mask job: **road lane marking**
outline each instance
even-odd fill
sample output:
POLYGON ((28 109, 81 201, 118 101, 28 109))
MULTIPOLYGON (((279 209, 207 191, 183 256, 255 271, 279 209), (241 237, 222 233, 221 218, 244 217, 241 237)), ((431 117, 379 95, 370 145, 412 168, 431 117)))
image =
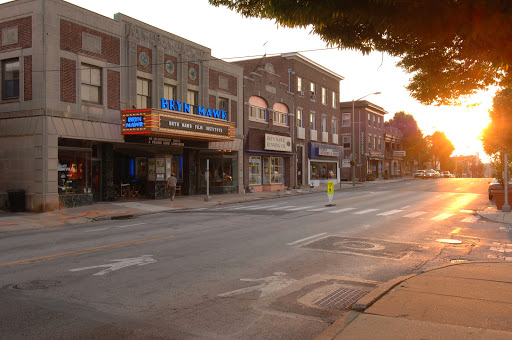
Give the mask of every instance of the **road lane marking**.
POLYGON ((409 206, 405 206, 401 208, 399 209, 405 209, 411 207, 409 206))
POLYGON ((404 216, 402 217, 412 218, 420 216, 426 214, 427 212, 422 211, 418 211, 404 216))
POLYGON ((324 208, 311 209, 306 211, 312 212, 316 212, 326 210, 330 208, 331 207, 322 207, 324 208))
POLYGON ((454 189, 457 190, 461 190, 463 188, 456 188, 458 189, 454 189))
POLYGON ((333 210, 335 211, 330 211, 330 213, 337 213, 353 210, 357 209, 355 208, 341 208, 343 209, 333 210))
POLYGON ((434 197, 438 198, 442 196, 444 195, 441 194, 434 197))
POLYGON ((281 207, 276 207, 268 209, 266 210, 279 210, 289 208, 293 208, 296 206, 279 206, 281 207))
POLYGON ((446 219, 452 216, 453 216, 453 214, 449 214, 443 213, 433 218, 431 218, 431 220, 436 221, 441 221, 446 219))
POLYGON ((275 205, 262 205, 264 206, 258 205, 260 206, 252 206, 247 208, 247 210, 254 210, 270 208, 275 207, 275 205))
POLYGON ((459 228, 455 228, 452 232, 451 230, 450 235, 452 235, 457 234, 461 231, 462 227, 457 227, 459 228))
POLYGON ((293 211, 307 209, 315 207, 313 206, 305 206, 303 207, 299 207, 291 209, 286 209, 289 211, 293 211))
POLYGON ((364 214, 379 210, 380 209, 367 209, 365 210, 364 210, 352 213, 353 214, 364 214))
POLYGON ((136 265, 140 266, 158 262, 151 257, 154 255, 142 255, 142 256, 135 258, 118 259, 110 260, 114 263, 84 267, 72 269, 68 270, 73 272, 101 268, 106 268, 92 275, 102 275, 127 267, 136 265))
POLYGON ((34 258, 15 261, 4 263, 0 263, 0 267, 12 266, 30 264, 36 262, 46 261, 66 257, 101 251, 121 247, 155 241, 166 239, 174 237, 173 235, 169 236, 159 236, 150 238, 140 239, 135 239, 135 240, 101 246, 73 251, 45 256, 34 258))
POLYGON ((316 237, 322 236, 328 234, 325 232, 323 233, 317 234, 312 236, 301 239, 290 243, 287 243, 287 245, 294 245, 311 239, 318 238, 316 237))
POLYGON ((479 222, 477 221, 481 218, 478 216, 469 216, 467 217, 460 222, 470 223, 474 223, 479 222))
POLYGON ((113 226, 102 228, 95 229, 89 230, 84 231, 87 232, 92 232, 105 230, 115 228, 124 228, 133 226, 147 224, 145 223, 138 223, 134 224, 118 226, 113 226))
POLYGON ((401 212, 404 210, 389 210, 391 211, 384 212, 376 215, 379 216, 386 216, 401 212))

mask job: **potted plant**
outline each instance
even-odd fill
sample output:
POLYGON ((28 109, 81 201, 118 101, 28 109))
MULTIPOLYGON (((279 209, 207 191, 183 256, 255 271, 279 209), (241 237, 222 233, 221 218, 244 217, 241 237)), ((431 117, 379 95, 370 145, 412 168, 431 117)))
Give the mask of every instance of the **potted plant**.
POLYGON ((252 187, 248 187, 247 190, 249 193, 254 193, 254 188, 252 187))
POLYGON ((285 190, 286 195, 289 195, 287 196, 291 195, 292 191, 290 187, 286 187, 285 190))
POLYGON ((296 189, 297 193, 301 193, 302 191, 301 184, 297 184, 299 185, 296 185, 296 189))

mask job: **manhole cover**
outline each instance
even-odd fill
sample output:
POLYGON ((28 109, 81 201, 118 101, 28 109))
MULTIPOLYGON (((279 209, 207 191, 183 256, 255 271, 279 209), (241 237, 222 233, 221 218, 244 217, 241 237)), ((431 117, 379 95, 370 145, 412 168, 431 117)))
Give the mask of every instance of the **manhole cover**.
POLYGON ((459 240, 449 239, 437 239, 436 241, 438 242, 452 244, 460 244, 463 242, 459 240))
POLYGON ((350 310, 355 303, 362 297, 368 293, 368 291, 342 287, 335 290, 326 296, 314 302, 315 305, 331 308, 345 310, 350 310))
POLYGON ((351 242, 347 242, 339 243, 339 245, 350 248, 364 249, 368 249, 376 247, 374 246, 376 245, 369 243, 359 242, 349 241, 351 242))
POLYGON ((18 284, 16 284, 12 286, 13 289, 28 290, 32 290, 45 289, 54 287, 59 286, 61 285, 61 281, 43 280, 34 280, 29 282, 18 284))

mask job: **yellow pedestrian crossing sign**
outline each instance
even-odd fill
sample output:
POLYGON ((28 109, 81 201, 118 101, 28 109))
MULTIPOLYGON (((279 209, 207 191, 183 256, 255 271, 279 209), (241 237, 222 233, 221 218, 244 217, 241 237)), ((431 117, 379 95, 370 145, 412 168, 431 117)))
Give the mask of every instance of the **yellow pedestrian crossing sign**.
POLYGON ((327 193, 329 194, 333 194, 334 192, 334 182, 330 181, 327 184, 327 193))

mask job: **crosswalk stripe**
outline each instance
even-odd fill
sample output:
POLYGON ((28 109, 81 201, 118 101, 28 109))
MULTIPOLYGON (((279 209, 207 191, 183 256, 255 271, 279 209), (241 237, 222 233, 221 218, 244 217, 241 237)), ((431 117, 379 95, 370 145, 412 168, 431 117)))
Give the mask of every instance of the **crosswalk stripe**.
POLYGON ((402 217, 412 218, 420 216, 426 214, 427 212, 422 211, 418 211, 404 216, 402 217))
POLYGON ((436 221, 441 221, 446 219, 452 216, 453 216, 453 214, 449 214, 443 213, 435 217, 431 218, 431 220, 436 221))
POLYGON ((296 206, 282 206, 278 207, 275 207, 267 209, 268 210, 280 210, 288 208, 293 208, 296 206))
POLYGON ((376 215, 379 216, 386 216, 401 212, 404 210, 389 210, 391 211, 384 212, 376 215))
POLYGON ((313 212, 327 210, 325 209, 329 209, 329 207, 322 207, 324 208, 311 209, 306 211, 308 211, 313 212))
POLYGON ((333 210, 335 211, 330 211, 330 213, 337 213, 353 210, 357 209, 355 208, 341 208, 343 209, 333 210))
POLYGON ((247 210, 254 210, 270 208, 274 208, 277 206, 273 205, 267 205, 261 206, 261 205, 259 206, 252 206, 247 208, 247 210))
POLYGON ((368 209, 364 210, 352 213, 353 214, 364 214, 375 211, 380 210, 378 209, 368 209))
POLYGON ((303 210, 315 207, 313 206, 305 206, 304 207, 300 207, 289 209, 286 210, 290 211, 303 210))
POLYGON ((478 216, 470 216, 466 218, 461 221, 461 222, 470 223, 475 223, 481 218, 478 216))

